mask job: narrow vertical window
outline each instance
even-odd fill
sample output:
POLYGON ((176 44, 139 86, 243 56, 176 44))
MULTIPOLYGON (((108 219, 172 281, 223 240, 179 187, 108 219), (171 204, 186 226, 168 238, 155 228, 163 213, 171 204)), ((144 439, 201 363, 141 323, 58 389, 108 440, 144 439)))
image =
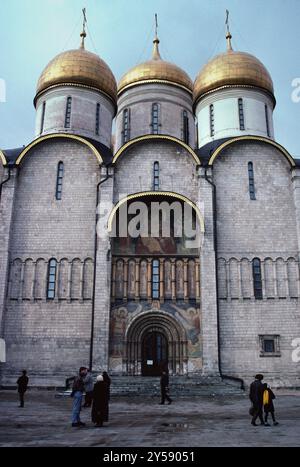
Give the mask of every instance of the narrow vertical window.
POLYGON ((210 106, 210 136, 213 137, 215 133, 214 116, 214 106, 212 103, 210 106))
POLYGON ((160 267, 159 260, 153 260, 152 265, 152 298, 159 298, 160 276, 160 267))
POLYGON ((159 191, 159 162, 154 162, 154 172, 153 183, 153 187, 154 191, 159 191))
POLYGON ((129 109, 125 109, 123 112, 123 125, 122 138, 122 142, 123 144, 129 141, 130 137, 130 118, 129 109))
POLYGON ((238 104, 239 120, 239 124, 240 130, 245 130, 244 116, 243 99, 241 98, 238 99, 238 104))
POLYGON ((100 123, 100 104, 98 103, 96 107, 96 118, 95 131, 96 135, 99 135, 100 123))
POLYGON ((56 193, 56 200, 61 200, 62 198, 62 189, 64 173, 64 164, 63 162, 59 162, 57 170, 57 174, 56 193))
POLYGON ((65 128, 70 128, 71 126, 71 119, 72 101, 72 97, 68 97, 67 100, 66 108, 65 119, 65 128))
POLYGON ((45 116, 46 106, 46 102, 43 102, 42 112, 41 121, 41 125, 40 132, 42 135, 44 128, 45 116))
POLYGON ((183 141, 187 144, 189 144, 189 120, 187 111, 184 110, 183 113, 183 141))
POLYGON ((47 290, 47 299, 53 299, 55 298, 56 286, 57 264, 57 263, 56 259, 51 259, 49 263, 48 271, 47 290))
POLYGON ((252 263, 253 279, 254 295, 255 299, 261 299, 263 298, 262 291, 262 285, 261 266, 261 262, 259 258, 254 258, 252 263))
POLYGON ((265 107, 265 114, 266 126, 267 136, 270 137, 269 119, 268 112, 268 108, 266 104, 265 107))
POLYGON ((254 177, 254 173, 253 164, 254 163, 250 162, 248 164, 248 168, 249 186, 249 193, 251 201, 256 199, 255 192, 254 177))
POLYGON ((156 103, 155 102, 152 106, 152 113, 151 120, 152 134, 158 134, 159 132, 159 105, 156 103))

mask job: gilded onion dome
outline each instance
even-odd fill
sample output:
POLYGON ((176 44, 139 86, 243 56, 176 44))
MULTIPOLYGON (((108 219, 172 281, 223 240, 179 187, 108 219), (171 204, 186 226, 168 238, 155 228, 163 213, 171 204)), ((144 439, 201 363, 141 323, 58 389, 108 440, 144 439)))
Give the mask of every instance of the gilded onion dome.
POLYGON ((275 101, 273 84, 271 76, 263 64, 255 57, 249 53, 234 51, 231 45, 231 35, 229 31, 226 36, 227 42, 227 51, 215 57, 204 66, 196 78, 194 86, 194 103, 196 104, 202 96, 219 88, 230 86, 243 86, 260 88, 270 93, 275 101))
POLYGON ((37 86, 37 93, 35 98, 35 102, 41 93, 52 87, 60 85, 71 85, 84 86, 95 89, 107 95, 115 104, 117 95, 117 86, 115 78, 109 66, 97 55, 84 49, 84 39, 86 36, 85 32, 81 33, 82 41, 80 48, 64 52, 55 57, 46 67, 40 77, 37 86))
POLYGON ((180 68, 174 64, 163 60, 162 59, 159 52, 159 38, 156 36, 153 42, 154 45, 151 59, 143 63, 136 66, 127 72, 121 79, 118 85, 118 96, 127 89, 137 85, 151 83, 151 82, 156 83, 169 84, 180 87, 191 93, 193 92, 193 84, 189 76, 180 68))

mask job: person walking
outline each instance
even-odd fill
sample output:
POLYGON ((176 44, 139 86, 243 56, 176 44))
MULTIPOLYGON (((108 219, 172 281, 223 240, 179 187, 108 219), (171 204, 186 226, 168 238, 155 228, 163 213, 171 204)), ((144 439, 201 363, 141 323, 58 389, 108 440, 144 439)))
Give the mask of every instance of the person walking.
POLYGON ((96 380, 94 387, 93 394, 92 417, 92 421, 95 425, 95 427, 102 427, 104 422, 108 422, 109 406, 109 401, 108 397, 109 393, 108 391, 107 384, 104 380, 102 375, 99 375, 96 380))
POLYGON ((71 397, 73 397, 72 418, 72 427, 81 427, 85 426, 85 423, 81 422, 80 418, 80 414, 82 403, 84 388, 84 379, 87 373, 87 369, 84 367, 80 367, 78 376, 75 378, 72 389, 71 397))
POLYGON ((172 403, 172 399, 170 398, 168 394, 169 390, 169 377, 166 371, 162 371, 160 382, 161 392, 161 401, 160 405, 164 405, 165 401, 166 400, 167 400, 169 405, 172 403))
POLYGON ((263 381, 263 376, 262 374, 259 374, 255 375, 255 381, 251 382, 249 396, 253 406, 252 411, 252 417, 251 424, 256 427, 256 421, 258 417, 262 425, 265 425, 263 418, 263 386, 262 379, 263 381))
POLYGON ((105 370, 102 374, 104 382, 107 384, 108 400, 110 400, 110 391, 111 379, 106 371, 105 370))
POLYGON ((273 401, 275 398, 273 391, 269 388, 267 384, 263 384, 263 405, 265 417, 264 422, 265 422, 265 426, 271 426, 268 422, 268 416, 270 412, 273 422, 274 427, 275 426, 279 424, 278 423, 275 419, 275 410, 274 406, 273 401))
POLYGON ((85 397, 85 402, 83 406, 84 408, 91 407, 92 403, 93 392, 94 384, 93 378, 91 373, 90 370, 87 369, 87 373, 84 379, 84 386, 86 394, 85 397))
POLYGON ((22 376, 19 377, 17 381, 20 404, 19 407, 22 408, 24 408, 24 395, 28 388, 28 385, 29 379, 27 375, 27 371, 25 370, 22 371, 22 376))

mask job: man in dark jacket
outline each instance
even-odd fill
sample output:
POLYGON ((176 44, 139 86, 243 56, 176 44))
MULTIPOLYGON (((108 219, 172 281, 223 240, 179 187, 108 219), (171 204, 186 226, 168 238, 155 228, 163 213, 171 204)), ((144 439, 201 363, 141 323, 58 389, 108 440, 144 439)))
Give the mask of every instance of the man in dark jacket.
POLYGON ((261 424, 261 425, 265 425, 263 418, 263 386, 262 379, 263 381, 263 376, 262 374, 258 374, 256 375, 255 376, 255 381, 251 383, 249 397, 253 405, 253 411, 251 423, 252 425, 256 426, 256 419, 259 417, 261 424))
POLYGON ((27 376, 27 371, 25 370, 22 371, 22 376, 19 377, 17 381, 19 397, 20 401, 20 406, 18 406, 24 408, 24 395, 27 390, 28 386, 29 379, 27 376))
POLYGON ((164 405, 166 399, 168 402, 169 406, 172 402, 172 401, 168 394, 169 388, 169 379, 168 375, 164 370, 161 375, 160 383, 161 389, 161 401, 160 405, 164 405))
POLYGON ((79 370, 79 375, 75 378, 72 389, 73 404, 72 411, 72 427, 81 427, 86 425, 80 420, 80 414, 83 396, 84 388, 84 379, 87 373, 87 368, 81 367, 79 370))

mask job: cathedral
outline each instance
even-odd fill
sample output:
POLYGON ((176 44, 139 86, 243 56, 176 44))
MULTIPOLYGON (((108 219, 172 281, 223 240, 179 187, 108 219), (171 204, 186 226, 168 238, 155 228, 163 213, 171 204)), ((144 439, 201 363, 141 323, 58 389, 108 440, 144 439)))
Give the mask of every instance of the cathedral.
POLYGON ((224 51, 204 65, 193 82, 186 72, 160 55, 157 30, 154 39, 151 59, 129 70, 118 83, 108 65, 97 55, 86 50, 84 27, 79 48, 58 54, 46 67, 38 80, 34 104, 36 111, 35 135, 28 146, 0 151, 0 333, 2 352, 0 367, 0 384, 5 387, 14 384, 21 370, 27 369, 33 386, 60 386, 83 365, 95 371, 106 370, 117 377, 157 377, 164 369, 177 378, 229 378, 249 383, 259 371, 274 385, 290 387, 300 386, 299 365, 292 356, 300 336, 300 162, 276 141, 273 125, 273 113, 276 101, 272 79, 265 66, 253 55, 233 50, 228 26, 224 51))

